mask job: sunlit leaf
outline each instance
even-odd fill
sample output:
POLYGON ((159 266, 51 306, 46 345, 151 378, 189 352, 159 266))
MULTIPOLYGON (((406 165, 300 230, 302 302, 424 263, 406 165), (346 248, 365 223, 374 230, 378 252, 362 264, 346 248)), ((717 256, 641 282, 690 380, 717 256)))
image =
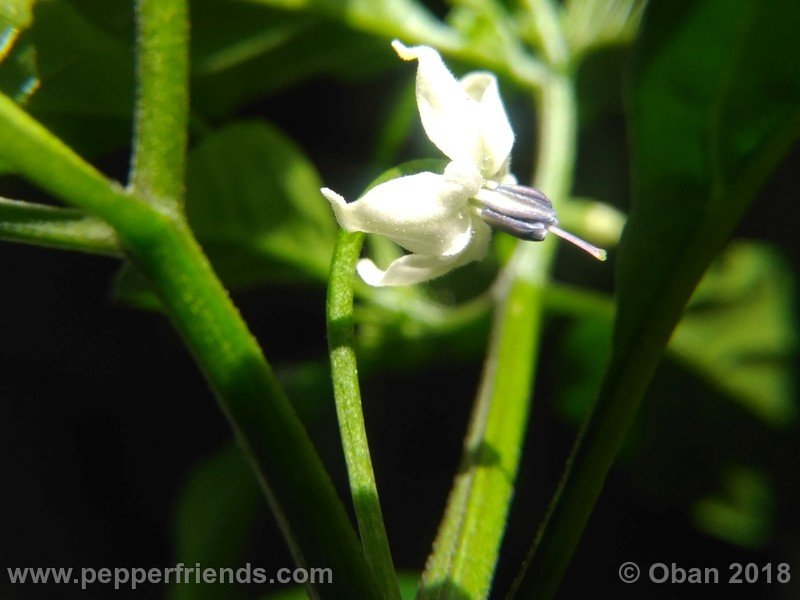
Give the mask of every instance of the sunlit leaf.
POLYGON ((446 40, 451 38, 449 33, 426 9, 421 3, 414 0, 246 0, 252 3, 292 11, 305 12, 323 16, 340 21, 350 28, 393 37, 403 32, 409 36, 421 38, 446 40))
MULTIPOLYGON (((238 289, 268 282, 325 281, 337 229, 330 207, 319 191, 322 184, 313 166, 288 138, 266 122, 253 121, 228 126, 208 136, 190 152, 187 169, 187 188, 186 211, 191 226, 221 277, 230 288, 238 289)), ((121 272, 116 289, 117 296, 139 306, 152 307, 157 305, 142 279, 129 265, 121 272)))
POLYGON ((0 4, 0 32, 7 26, 20 30, 25 28, 30 24, 32 7, 35 0, 3 0, 0 4))
POLYGON ((793 307, 793 281, 790 273, 777 256, 766 247, 748 244, 736 244, 705 275, 669 345, 685 364, 697 370, 755 414, 772 425, 785 427, 794 422, 797 412, 793 388, 792 355, 797 343, 793 307))
POLYGON ((630 42, 637 32, 647 0, 566 0, 564 9, 563 20, 564 34, 573 52, 578 55, 584 54, 593 49, 603 46, 624 44, 630 42))
POLYGON ((615 335, 615 356, 607 382, 616 395, 624 389, 614 387, 621 378, 637 382, 624 393, 632 395, 649 376, 703 271, 719 252, 763 182, 800 133, 800 55, 792 51, 795 30, 800 24, 800 5, 789 3, 776 10, 774 5, 748 0, 709 0, 694 3, 652 2, 647 14, 654 31, 642 36, 634 87, 633 123, 635 182, 635 202, 623 238, 618 267, 618 316, 615 335), (785 60, 775 61, 774 56, 786 54, 785 60))
POLYGON ((329 206, 319 191, 322 184, 313 166, 287 137, 265 122, 249 122, 229 126, 204 139, 189 155, 186 210, 192 228, 222 270, 240 283, 264 281, 276 271, 287 277, 326 277, 336 233, 336 225, 329 206))
POLYGON ((571 472, 565 479, 540 537, 530 567, 531 578, 523 578, 520 593, 546 597, 554 592, 571 556, 675 326, 704 271, 721 250, 764 182, 800 134, 800 53, 796 53, 796 33, 800 25, 800 3, 751 0, 707 0, 695 1, 651 0, 640 37, 632 85, 632 139, 634 175, 634 202, 619 252, 617 275, 617 311, 612 358, 581 444, 571 458, 571 472))
POLYGON ((774 492, 769 484, 759 472, 753 469, 740 466, 728 470, 723 477, 723 489, 721 493, 706 498, 697 502, 693 508, 693 515, 698 528, 710 534, 732 543, 746 547, 759 547, 768 541, 772 533, 775 508, 774 492))
MULTIPOLYGON (((789 270, 775 253, 763 245, 739 242, 730 247, 705 275, 691 299, 687 309, 668 346, 668 355, 707 380, 762 420, 776 427, 788 427, 795 422, 798 410, 794 393, 792 360, 797 341, 793 309, 793 279, 789 270)), ((584 319, 575 323, 564 338, 565 381, 560 390, 559 408, 570 421, 577 422, 584 416, 601 380, 611 338, 610 323, 604 320, 584 319)))

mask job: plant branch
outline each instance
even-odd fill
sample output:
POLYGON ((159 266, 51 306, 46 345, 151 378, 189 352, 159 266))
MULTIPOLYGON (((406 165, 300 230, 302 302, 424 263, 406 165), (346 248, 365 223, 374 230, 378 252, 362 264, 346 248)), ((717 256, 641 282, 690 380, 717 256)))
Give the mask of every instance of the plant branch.
POLYGON ((400 594, 382 514, 369 448, 362 409, 355 349, 353 309, 355 266, 364 240, 364 234, 340 231, 334 252, 329 280, 327 304, 327 325, 333 386, 340 431, 349 478, 351 493, 365 557, 381 586, 383 598, 399 600, 400 594))
POLYGON ((109 181, 8 98, 0 94, 0 138, 8 142, 0 146, 0 157, 15 165, 20 173, 50 192, 100 218, 115 229, 128 256, 141 268, 209 381, 242 449, 247 453, 298 565, 330 567, 337 574, 333 584, 308 590, 318 598, 380 598, 348 517, 312 444, 279 385, 261 351, 184 221, 125 192, 118 184, 109 181))
POLYGON ((348 517, 312 444, 262 353, 187 227, 179 222, 163 218, 153 222, 153 227, 127 232, 122 236, 134 261, 153 285, 174 324, 183 337, 216 394, 238 442, 249 458, 298 565, 309 567, 330 567, 336 575, 334 582, 311 590, 315 597, 336 598, 379 598, 348 517))
POLYGON ((187 138, 189 69, 188 64, 188 11, 187 0, 137 0, 138 39, 137 44, 137 102, 134 131, 134 146, 129 185, 134 194, 150 202, 172 208, 182 206, 187 138))
POLYGON ((119 184, 110 181, 29 115, 7 96, 0 94, 0 138, 6 142, 0 146, 0 157, 15 166, 18 172, 55 196, 102 219, 114 228, 135 222, 142 215, 143 203, 127 194, 119 184))
MULTIPOLYGON (((544 296, 541 291, 554 257, 553 240, 540 244, 520 243, 494 290, 498 299, 486 362, 465 445, 461 465, 448 501, 445 515, 422 579, 419 597, 426 600, 461 597, 484 598, 488 595, 507 519, 528 419, 531 390, 538 354, 538 342, 543 320, 544 296)), ((572 81, 568 76, 553 76, 540 91, 539 162, 536 185, 557 203, 567 198, 570 187, 574 154, 576 111, 572 81)))
POLYGON ((122 252, 115 232, 101 220, 86 215, 78 210, 61 208, 33 203, 0 198, 0 239, 48 247, 121 257, 122 252))
POLYGON ((310 2, 306 0, 250 0, 254 3, 290 11, 305 11, 341 21, 354 30, 389 39, 396 38, 408 44, 420 44, 433 46, 451 57, 475 64, 508 77, 524 88, 538 88, 548 77, 548 67, 529 53, 514 51, 504 56, 499 56, 475 45, 449 26, 443 24, 426 11, 420 9, 416 2, 404 6, 400 3, 379 3, 390 8, 388 12, 376 9, 375 3, 363 2, 342 3, 330 2, 310 2), (397 5, 403 6, 398 10, 397 5))

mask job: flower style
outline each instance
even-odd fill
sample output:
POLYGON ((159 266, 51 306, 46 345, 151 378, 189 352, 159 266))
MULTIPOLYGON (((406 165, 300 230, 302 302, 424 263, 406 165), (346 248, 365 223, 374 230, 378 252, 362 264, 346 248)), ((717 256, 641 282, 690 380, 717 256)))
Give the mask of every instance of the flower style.
POLYGON ((442 174, 427 172, 397 178, 376 186, 355 202, 347 203, 343 197, 326 187, 321 190, 331 204, 340 226, 346 230, 382 234, 412 253, 394 260, 384 272, 368 259, 361 259, 356 267, 363 280, 372 286, 396 286, 424 282, 486 255, 491 235, 491 226, 528 240, 542 241, 548 230, 573 241, 599 258, 601 251, 558 229, 556 215, 549 200, 538 190, 518 185, 508 170, 514 135, 500 97, 496 79, 491 73, 473 72, 456 81, 435 50, 427 46, 407 47, 395 40, 391 45, 403 60, 417 60, 416 98, 423 127, 428 137, 451 161, 442 174))

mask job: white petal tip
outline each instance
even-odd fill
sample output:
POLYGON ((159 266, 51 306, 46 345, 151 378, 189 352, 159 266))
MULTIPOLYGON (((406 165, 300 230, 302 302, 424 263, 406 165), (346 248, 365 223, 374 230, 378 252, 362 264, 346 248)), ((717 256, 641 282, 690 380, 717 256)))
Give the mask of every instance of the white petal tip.
POLYGON ((349 206, 344 197, 328 188, 321 188, 321 193, 330 203, 337 221, 342 228, 348 231, 355 231, 357 228, 349 211, 349 206))
POLYGON ((406 46, 401 42, 396 39, 391 42, 392 47, 401 59, 408 61, 413 60, 417 58, 416 52, 411 48, 406 46))
POLYGON ((341 205, 345 205, 346 203, 345 199, 340 195, 328 188, 321 188, 321 193, 329 202, 341 205))
POLYGON ((362 259, 358 261, 356 268, 357 272, 364 282, 371 286, 378 287, 385 285, 383 281, 386 273, 380 269, 369 259, 362 259))

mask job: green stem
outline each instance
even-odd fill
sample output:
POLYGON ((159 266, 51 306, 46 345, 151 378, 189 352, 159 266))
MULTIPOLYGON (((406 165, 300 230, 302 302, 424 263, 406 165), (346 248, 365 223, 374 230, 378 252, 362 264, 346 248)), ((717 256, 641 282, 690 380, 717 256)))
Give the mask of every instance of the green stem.
MULTIPOLYGON (((559 135, 559 129, 558 122, 566 123, 567 117, 556 109, 559 105, 566 111, 569 105, 572 140, 576 138, 577 109, 572 81, 562 77, 562 85, 550 88, 551 94, 543 94, 540 100, 541 108, 541 115, 551 114, 553 119, 549 126, 544 123, 540 134, 544 148, 548 145, 548 140, 552 140, 559 135)), ((547 181, 536 181, 542 189, 546 191, 548 184, 562 185, 561 190, 566 194, 569 190, 563 186, 565 181, 571 181, 573 160, 568 166, 557 156, 545 153, 540 145, 537 173, 547 181)), ((523 581, 532 579, 527 576, 531 553, 522 565, 521 570, 509 593, 508 597, 535 598, 545 597, 531 591, 523 581)), ((574 158, 574 147, 571 154, 574 158)))
POLYGON ((129 182, 132 192, 139 197, 170 208, 181 207, 183 197, 188 111, 188 10, 187 0, 137 0, 137 107, 135 117, 134 151, 129 182))
POLYGON ((558 68, 566 66, 569 60, 569 48, 562 31, 560 20, 560 6, 551 0, 524 0, 525 7, 531 16, 537 31, 539 40, 548 63, 552 66, 558 68))
MULTIPOLYGON (((554 257, 555 244, 550 240, 542 244, 520 243, 495 290, 499 299, 481 384, 466 440, 462 461, 431 556, 422 579, 419 599, 484 598, 488 595, 505 527, 528 419, 531 389, 538 353, 538 342, 543 320, 544 296, 541 291, 554 257)), ((574 155, 576 112, 573 83, 568 75, 554 75, 541 90, 539 100, 539 158, 536 185, 557 203, 566 199, 570 188, 574 155)))
POLYGON ((48 247, 114 256, 120 256, 122 252, 115 232, 101 220, 86 215, 76 210, 0 198, 0 239, 48 247))
MULTIPOLYGON (((546 66, 527 52, 515 51, 511 55, 500 56, 473 43, 452 28, 444 25, 426 11, 409 10, 392 11, 396 14, 386 14, 370 2, 318 2, 275 0, 251 0, 256 3, 271 7, 276 6, 284 10, 314 12, 324 17, 341 21, 351 29, 388 39, 397 38, 408 44, 421 44, 435 47, 450 56, 506 76, 522 87, 535 89, 546 80, 548 75, 546 66)), ((382 4, 391 7, 392 3, 382 4)))
POLYGON ((0 139, 5 141, 0 147, 0 157, 15 166, 18 172, 59 198, 100 218, 113 227, 136 221, 141 213, 143 203, 128 195, 117 183, 108 181, 105 177, 68 147, 5 95, 0 94, 0 139))
POLYGON ((173 322, 182 335, 214 390, 239 444, 247 453, 297 563, 306 567, 330 567, 335 574, 335 582, 310 591, 321 598, 379 598, 351 525, 328 476, 305 431, 253 338, 187 227, 168 218, 154 219, 151 228, 120 232, 133 258, 152 283, 173 322))
POLYGON ((303 566, 330 567, 336 575, 334 584, 311 590, 312 594, 333 598, 379 598, 360 550, 354 530, 310 440, 288 402, 258 346, 185 223, 126 193, 118 184, 109 181, 4 95, 0 95, 0 138, 10 142, 0 146, 0 157, 15 165, 20 173, 55 195, 103 219, 115 229, 126 252, 142 269, 207 377, 240 443, 248 454, 297 561, 303 566))
POLYGON ((332 377, 337 413, 354 507, 366 559, 381 586, 383 598, 399 600, 400 594, 382 514, 369 449, 362 409, 355 349, 353 307, 355 266, 364 240, 364 234, 341 231, 335 248, 329 281, 327 304, 327 323, 332 377))

